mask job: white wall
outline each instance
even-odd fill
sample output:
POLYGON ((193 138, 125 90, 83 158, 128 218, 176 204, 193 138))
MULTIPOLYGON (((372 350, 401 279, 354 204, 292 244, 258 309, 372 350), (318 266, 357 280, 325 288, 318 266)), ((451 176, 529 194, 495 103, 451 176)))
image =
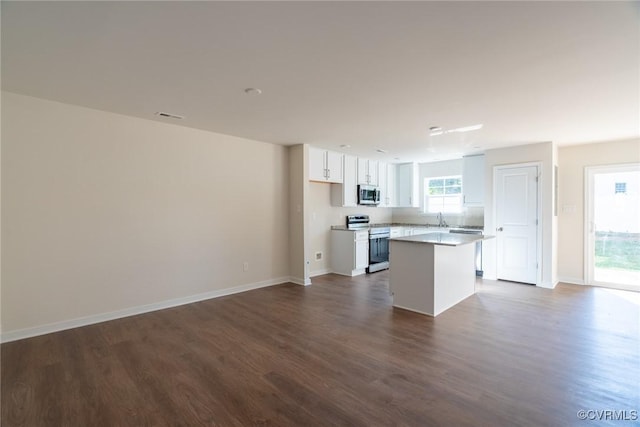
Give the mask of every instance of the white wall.
MULTIPOLYGON (((1 180, 2 172, 2 166, 1 168, 2 160, 2 119, 1 94, 0 92, 0 225, 1 223, 2 219, 2 190, 1 192, 2 184, 2 178, 1 180)), ((2 280, 2 254, 1 249, 2 245, 0 244, 0 339, 2 336, 2 280)), ((1 224, 0 226, 0 242, 2 241, 2 230, 1 224)), ((0 44, 1 47, 1 41, 0 44)))
POLYGON ((289 172, 288 153, 285 147, 119 115, 4 92, 2 98, 2 331, 15 337, 66 325, 72 327, 73 319, 94 318, 110 313, 124 313, 151 304, 181 301, 189 297, 286 281, 289 277, 288 236, 289 172), (249 271, 243 271, 243 261, 249 262, 249 271))
POLYGON ((307 182, 308 170, 308 150, 302 145, 296 145, 289 148, 289 254, 290 263, 291 280, 296 283, 302 285, 306 285, 310 284, 308 266, 308 243, 306 237, 308 226, 305 213, 306 211, 305 205, 308 198, 308 186, 307 182))
POLYGON ((597 166, 640 162, 640 139, 623 141, 615 141, 602 143, 560 147, 558 155, 559 159, 559 205, 558 228, 558 276, 560 281, 579 284, 584 283, 584 201, 585 193, 584 180, 585 166, 597 166))
MULTIPOLYGON (((547 142, 485 151, 485 234, 494 234, 496 229, 493 204, 494 190, 493 175, 495 166, 534 162, 541 162, 541 174, 539 182, 539 189, 541 193, 541 209, 542 217, 540 218, 542 229, 542 256, 540 261, 541 273, 541 281, 538 285, 551 288, 555 286, 557 278, 554 274, 554 269, 556 252, 554 251, 556 230, 556 222, 553 216, 553 184, 554 144, 547 142)), ((483 265, 485 278, 495 279, 497 275, 496 268, 496 239, 484 241, 483 250, 483 265)))
POLYGON ((309 194, 308 207, 310 220, 309 235, 309 267, 311 276, 327 273, 331 271, 330 259, 331 255, 330 228, 334 225, 345 225, 347 215, 360 214, 366 214, 370 216, 371 223, 390 223, 392 218, 392 209, 388 208, 361 206, 357 207, 335 207, 331 205, 330 197, 331 183, 309 182, 309 194), (322 259, 318 261, 314 257, 317 252, 322 252, 322 259))
MULTIPOLYGON (((425 178, 454 175, 462 175, 463 171, 463 159, 456 159, 452 160, 426 163, 419 164, 419 195, 422 205, 418 208, 393 208, 393 222, 401 223, 420 224, 438 224, 437 214, 427 214, 423 213, 424 189, 424 182, 425 178)), ((458 214, 449 214, 445 215, 445 221, 450 225, 476 225, 481 226, 484 222, 484 209, 481 207, 463 207, 462 213, 458 214)))

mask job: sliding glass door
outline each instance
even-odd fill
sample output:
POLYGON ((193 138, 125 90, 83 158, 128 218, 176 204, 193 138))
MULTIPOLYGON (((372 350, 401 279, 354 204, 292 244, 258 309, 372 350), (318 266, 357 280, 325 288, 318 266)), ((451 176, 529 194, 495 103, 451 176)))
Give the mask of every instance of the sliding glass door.
POLYGON ((590 167, 586 169, 586 204, 585 227, 586 241, 585 272, 586 284, 603 286, 640 291, 640 164, 627 164, 602 167, 590 167))

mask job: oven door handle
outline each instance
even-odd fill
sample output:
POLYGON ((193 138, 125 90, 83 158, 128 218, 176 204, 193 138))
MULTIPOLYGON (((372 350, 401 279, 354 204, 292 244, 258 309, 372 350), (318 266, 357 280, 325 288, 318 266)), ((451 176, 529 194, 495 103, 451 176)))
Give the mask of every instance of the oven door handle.
POLYGON ((390 234, 380 234, 376 235, 370 235, 369 238, 371 240, 384 239, 388 239, 390 238, 390 234))

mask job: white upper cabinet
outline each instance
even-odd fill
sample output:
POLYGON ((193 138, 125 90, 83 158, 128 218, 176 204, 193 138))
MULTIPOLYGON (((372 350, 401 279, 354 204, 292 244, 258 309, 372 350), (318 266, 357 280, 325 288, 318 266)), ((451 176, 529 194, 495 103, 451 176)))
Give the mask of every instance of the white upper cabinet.
POLYGON ((326 151, 312 147, 309 147, 309 179, 315 181, 326 181, 325 155, 326 151))
POLYGON ((379 174, 378 177, 379 187, 381 195, 380 207, 392 207, 396 206, 396 168, 394 164, 390 164, 379 162, 378 167, 379 174))
POLYGON ((419 187, 418 178, 419 180, 418 165, 415 163, 405 163, 396 165, 397 171, 397 207, 420 207, 419 195, 419 187))
POLYGON ((388 207, 388 199, 387 176, 387 164, 379 161, 378 166, 378 185, 380 192, 380 202, 379 207, 388 207))
POLYGON ((376 161, 358 158, 358 184, 362 184, 378 186, 379 184, 378 165, 378 161, 376 161))
POLYGON ((397 198, 397 169, 395 164, 388 164, 386 168, 387 168, 387 207, 395 207, 398 205, 397 198))
POLYGON ((331 203, 333 206, 344 207, 353 207, 357 206, 357 158, 354 156, 344 155, 343 162, 343 180, 342 184, 331 184, 331 203))
POLYGON ((339 183, 343 182, 343 154, 331 151, 327 151, 327 171, 328 176, 327 181, 334 183, 339 183))
POLYGON ((473 156, 467 156, 463 157, 463 173, 462 177, 463 201, 464 206, 483 206, 484 202, 484 185, 485 181, 484 172, 484 155, 475 155, 473 156))
POLYGON ((343 183, 343 154, 313 147, 309 147, 309 180, 314 181, 337 183, 343 183))

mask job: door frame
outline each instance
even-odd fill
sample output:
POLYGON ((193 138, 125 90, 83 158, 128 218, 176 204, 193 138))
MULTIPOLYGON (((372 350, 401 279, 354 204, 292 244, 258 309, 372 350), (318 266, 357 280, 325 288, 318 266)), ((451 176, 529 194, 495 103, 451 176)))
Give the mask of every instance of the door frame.
POLYGON ((495 264, 496 279, 500 280, 498 276, 498 264, 497 225, 497 214, 498 172, 505 169, 509 169, 531 167, 536 167, 537 172, 536 193, 536 202, 537 206, 536 213, 538 221, 536 233, 536 262, 538 267, 536 270, 536 286, 540 286, 543 284, 542 279, 542 259, 543 235, 542 231, 544 226, 544 219, 542 215, 542 197, 541 192, 542 162, 527 162, 521 163, 498 165, 493 167, 493 198, 492 203, 493 209, 493 223, 495 228, 496 237, 495 252, 494 256, 495 264))
POLYGON ((585 200, 583 216, 583 239, 584 255, 583 259, 584 267, 584 285, 603 287, 618 289, 637 290, 637 288, 622 284, 612 284, 604 282, 597 282, 594 280, 595 254, 595 239, 592 239, 590 231, 593 223, 594 207, 594 198, 592 192, 594 181, 594 175, 598 173, 636 171, 640 168, 640 163, 623 163, 619 164, 613 164, 593 166, 585 166, 584 171, 584 200, 585 200))

